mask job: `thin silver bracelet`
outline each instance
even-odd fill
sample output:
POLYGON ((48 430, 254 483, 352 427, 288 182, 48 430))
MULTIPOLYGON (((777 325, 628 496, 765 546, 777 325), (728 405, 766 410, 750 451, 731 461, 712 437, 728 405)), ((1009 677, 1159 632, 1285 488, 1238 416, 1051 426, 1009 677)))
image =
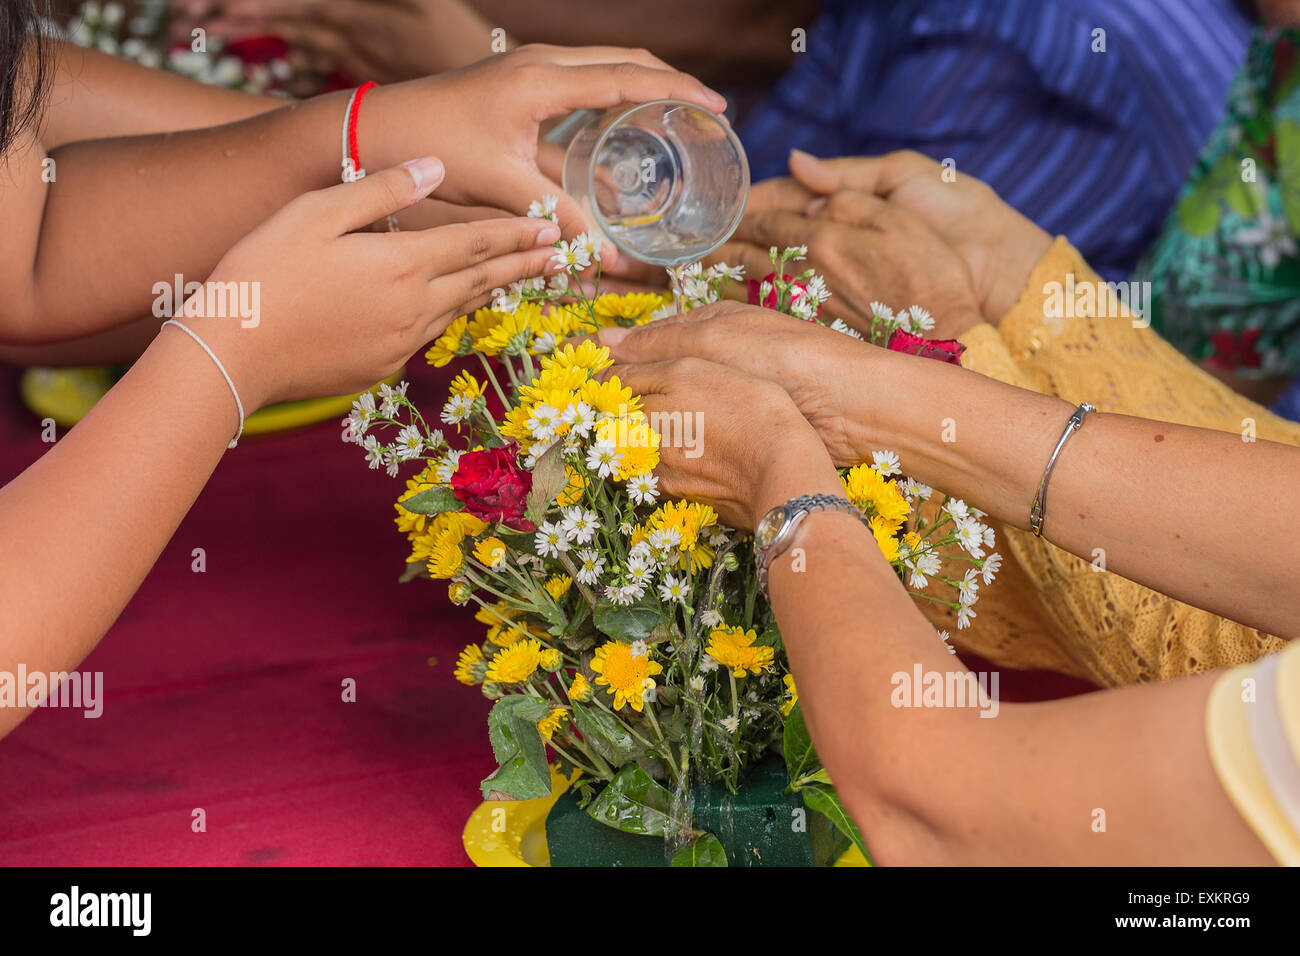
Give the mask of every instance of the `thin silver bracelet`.
POLYGON ((1084 419, 1088 414, 1098 410, 1091 404, 1083 401, 1070 417, 1047 463, 1038 486, 1030 517, 1030 528, 1036 536, 1041 537, 1043 524, 1045 519, 1047 486, 1054 466, 1064 446, 1073 433, 1081 427, 1084 419))
POLYGON ((235 448, 240 437, 245 423, 245 417, 243 405, 234 383, 223 364, 209 346, 194 331, 184 324, 174 319, 169 319, 162 324, 161 329, 171 325, 176 327, 191 337, 213 361, 229 387, 236 403, 239 420, 237 432, 227 447, 231 449, 235 448))

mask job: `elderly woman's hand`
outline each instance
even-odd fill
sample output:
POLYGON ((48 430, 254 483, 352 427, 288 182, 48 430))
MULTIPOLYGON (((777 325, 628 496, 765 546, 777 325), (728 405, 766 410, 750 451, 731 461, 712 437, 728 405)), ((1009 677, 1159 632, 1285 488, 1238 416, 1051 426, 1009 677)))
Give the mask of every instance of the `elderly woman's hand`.
POLYGON ((807 246, 807 264, 824 277, 833 296, 823 309, 861 331, 870 328, 873 301, 895 309, 919 304, 935 317, 934 337, 953 339, 983 319, 968 264, 918 214, 868 193, 844 189, 824 200, 790 180, 773 180, 756 186, 748 209, 732 241, 720 249, 714 259, 744 266, 750 278, 760 279, 771 271, 769 247, 807 246))
MULTIPOLYGON (((866 453, 856 430, 848 427, 849 420, 870 413, 870 365, 909 357, 879 349, 837 331, 768 309, 731 302, 722 302, 630 329, 612 327, 600 330, 599 341, 609 347, 613 358, 635 375, 643 362, 657 367, 677 358, 702 360, 741 373, 741 381, 762 379, 774 384, 813 427, 833 461, 840 466, 860 463, 866 453)), ((701 386, 700 403, 709 408, 727 397, 721 378, 718 385, 701 386)), ((772 434, 763 441, 773 442, 772 434)))
POLYGON ((900 151, 876 157, 851 157, 823 160, 795 150, 789 161, 796 183, 817 197, 800 210, 815 219, 853 223, 863 209, 872 208, 867 199, 884 200, 919 217, 931 230, 962 257, 973 279, 975 295, 986 320, 995 323, 1013 306, 1031 271, 1053 241, 1047 233, 1002 200, 983 181, 955 169, 950 171, 925 155, 910 151, 900 151))
POLYGON ((660 464, 656 471, 661 493, 711 504, 725 523, 749 531, 769 509, 796 496, 815 493, 842 494, 842 487, 831 459, 817 434, 783 388, 774 382, 751 376, 724 365, 688 357, 614 366, 609 372, 642 397, 644 408, 661 435, 660 464))

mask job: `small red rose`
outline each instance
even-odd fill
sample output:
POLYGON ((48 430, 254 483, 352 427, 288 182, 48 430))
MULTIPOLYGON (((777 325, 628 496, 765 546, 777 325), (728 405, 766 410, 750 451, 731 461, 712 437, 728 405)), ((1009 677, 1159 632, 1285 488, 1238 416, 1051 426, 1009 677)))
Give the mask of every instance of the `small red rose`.
POLYGON ((891 335, 886 346, 890 350, 931 358, 960 366, 960 358, 966 347, 955 339, 943 340, 929 340, 921 336, 910 333, 902 329, 896 329, 891 335))
POLYGON ((517 462, 518 446, 514 443, 500 447, 466 452, 459 459, 457 469, 451 479, 451 488, 467 512, 489 523, 500 522, 517 531, 535 531, 535 525, 524 517, 527 497, 532 485, 532 474, 519 467, 517 462))
MULTIPOLYGON (((752 279, 747 280, 748 302, 752 305, 758 305, 775 310, 778 306, 778 296, 775 286, 776 274, 772 272, 765 276, 762 282, 752 279), (768 283, 770 288, 767 296, 761 297, 761 289, 762 283, 768 283)), ((806 294, 808 287, 801 281, 796 281, 794 276, 784 274, 783 279, 787 282, 791 282, 794 288, 799 290, 799 294, 806 294)), ((820 305, 813 314, 815 318, 820 311, 820 305)))

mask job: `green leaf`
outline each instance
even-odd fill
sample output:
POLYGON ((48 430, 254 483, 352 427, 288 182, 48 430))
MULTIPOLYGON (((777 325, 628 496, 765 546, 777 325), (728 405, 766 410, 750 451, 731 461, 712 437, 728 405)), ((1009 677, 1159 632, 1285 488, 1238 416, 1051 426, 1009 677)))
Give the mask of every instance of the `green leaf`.
POLYGON ((600 756, 615 767, 630 763, 644 755, 644 751, 624 725, 608 712, 600 708, 573 702, 573 721, 586 743, 598 752, 600 756))
POLYGON ((672 812, 672 794, 637 764, 629 764, 621 769, 587 810, 588 814, 598 821, 616 829, 640 835, 664 836, 690 829, 690 820, 674 819, 672 812))
POLYGON ((644 639, 648 641, 655 628, 660 622, 660 611, 657 605, 643 601, 629 606, 620 606, 605 598, 598 599, 594 612, 593 620, 597 629, 609 637, 628 643, 644 639))
POLYGON ((526 500, 525 516, 535 524, 540 524, 557 496, 564 488, 567 483, 563 457, 563 442, 557 442, 541 456, 532 472, 532 484, 526 500))
POLYGON ((459 511, 463 508, 463 504, 447 486, 435 486, 397 503, 402 507, 413 513, 428 515, 434 515, 450 511, 459 511))
POLYGON ((543 740, 535 724, 551 709, 547 702, 521 694, 513 694, 498 700, 489 715, 489 735, 494 754, 499 764, 498 770, 482 781, 481 788, 485 799, 493 800, 512 799, 530 799, 549 795, 551 791, 551 778, 543 740))
POLYGON ((674 867, 727 867, 728 863, 724 848, 718 839, 712 833, 704 832, 691 842, 677 850, 672 857, 670 865, 674 867))
POLYGON ((838 830, 851 840, 858 848, 864 858, 871 862, 871 857, 859 830, 843 806, 833 787, 819 783, 811 783, 804 786, 799 792, 808 808, 826 816, 838 830))
POLYGON ((787 717, 784 725, 783 744, 784 755, 790 780, 792 784, 820 769, 820 761, 813 746, 802 712, 801 706, 797 703, 787 717))

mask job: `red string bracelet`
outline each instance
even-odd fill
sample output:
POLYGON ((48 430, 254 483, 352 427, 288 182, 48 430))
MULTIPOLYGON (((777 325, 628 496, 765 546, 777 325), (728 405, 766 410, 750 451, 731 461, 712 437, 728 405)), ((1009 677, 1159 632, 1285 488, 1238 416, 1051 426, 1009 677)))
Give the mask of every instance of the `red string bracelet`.
POLYGON ((369 90, 377 86, 376 82, 366 82, 354 90, 348 104, 343 133, 343 141, 342 182, 353 182, 365 177, 366 173, 360 162, 357 138, 357 126, 362 99, 369 90))

